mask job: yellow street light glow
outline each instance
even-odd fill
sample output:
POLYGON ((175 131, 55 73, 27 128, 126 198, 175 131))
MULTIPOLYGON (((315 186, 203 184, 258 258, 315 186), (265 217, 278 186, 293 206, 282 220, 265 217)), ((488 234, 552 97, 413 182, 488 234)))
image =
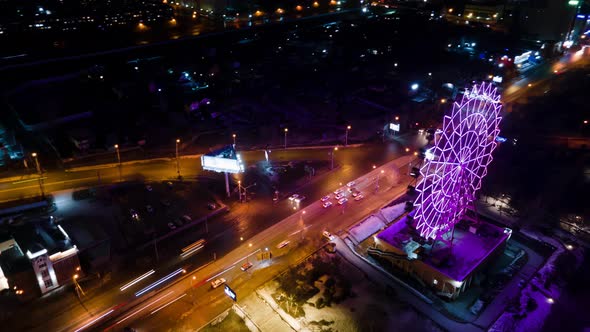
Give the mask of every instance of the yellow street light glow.
POLYGON ((452 13, 454 9, 453 8, 449 8, 448 11, 450 13, 452 13))
POLYGON ((288 128, 286 128, 285 127, 284 132, 288 132, 288 128))
POLYGON ((78 274, 74 274, 73 277, 73 279, 77 279, 79 277, 78 274))
POLYGON ((299 5, 298 5, 294 8, 298 11, 302 11, 303 7, 299 5))
POLYGON ((338 151, 338 147, 334 147, 334 151, 338 151))
POLYGON ((114 147, 116 149, 120 148, 119 147, 118 144, 115 144, 114 147))
POLYGON ((252 247, 252 243, 249 243, 249 247, 252 247))
POLYGON ((319 7, 319 3, 316 1, 314 2, 313 3, 313 7, 315 8, 319 7))
POLYGON ((176 139, 176 143, 180 143, 180 139, 176 139))
POLYGON ((442 104, 446 103, 446 99, 444 98, 442 98, 441 101, 442 104))
POLYGON ((37 153, 35 152, 33 152, 32 155, 32 157, 37 157, 37 153))
POLYGON ((405 152, 409 152, 411 150, 409 148, 405 148, 405 152))

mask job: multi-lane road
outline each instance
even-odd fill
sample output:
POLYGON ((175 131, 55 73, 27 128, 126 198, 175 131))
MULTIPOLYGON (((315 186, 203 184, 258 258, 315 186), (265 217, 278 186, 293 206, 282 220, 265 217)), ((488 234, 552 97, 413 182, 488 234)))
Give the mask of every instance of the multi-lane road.
MULTIPOLYGON (((134 294, 162 279, 155 277, 149 277, 128 289, 128 301, 107 306, 93 316, 87 316, 85 320, 80 320, 76 328, 108 328, 119 330, 126 326, 138 327, 142 330, 159 330, 180 328, 180 325, 188 324, 194 328, 201 326, 229 306, 231 302, 223 292, 223 287, 212 289, 210 282, 223 277, 238 295, 238 301, 278 273, 320 247, 323 242, 322 232, 327 230, 336 236, 377 209, 405 192, 407 184, 411 179, 407 175, 407 164, 414 156, 407 156, 395 160, 378 168, 355 180, 355 188, 361 191, 365 197, 361 200, 355 201, 345 185, 333 187, 332 191, 342 187, 349 201, 341 206, 332 198, 333 206, 324 209, 321 201, 317 200, 244 242, 222 257, 201 267, 186 268, 186 273, 180 272, 154 287, 152 291, 144 294, 139 301, 133 302, 134 294), (258 261, 257 254, 267 251, 273 252, 273 259, 258 261), (254 264, 248 271, 242 271, 240 266, 249 261, 254 264), (282 248, 276 248, 282 241, 289 241, 288 245, 282 248)), ((285 200, 280 203, 290 207, 295 203, 285 200)))

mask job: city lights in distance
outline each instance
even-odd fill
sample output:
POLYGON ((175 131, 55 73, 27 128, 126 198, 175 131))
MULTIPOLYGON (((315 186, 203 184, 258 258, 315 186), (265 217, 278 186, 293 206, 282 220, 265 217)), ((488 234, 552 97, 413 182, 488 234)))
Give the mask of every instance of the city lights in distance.
POLYGON ((410 88, 411 88, 412 91, 416 91, 419 87, 419 84, 415 83, 413 83, 410 88))

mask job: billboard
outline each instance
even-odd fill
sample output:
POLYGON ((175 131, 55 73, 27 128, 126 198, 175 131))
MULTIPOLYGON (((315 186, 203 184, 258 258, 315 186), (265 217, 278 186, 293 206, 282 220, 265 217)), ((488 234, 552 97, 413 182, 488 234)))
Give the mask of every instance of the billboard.
POLYGON ((244 171, 244 166, 241 159, 240 155, 236 153, 234 147, 230 145, 223 148, 201 156, 201 164, 204 170, 207 170, 219 172, 238 173, 244 171))
POLYGON ((389 125, 389 129, 393 131, 398 132, 400 131, 400 124, 398 123, 390 123, 389 125))
POLYGON ((225 294, 229 297, 234 301, 237 301, 237 296, 235 292, 227 285, 225 285, 224 290, 225 294))

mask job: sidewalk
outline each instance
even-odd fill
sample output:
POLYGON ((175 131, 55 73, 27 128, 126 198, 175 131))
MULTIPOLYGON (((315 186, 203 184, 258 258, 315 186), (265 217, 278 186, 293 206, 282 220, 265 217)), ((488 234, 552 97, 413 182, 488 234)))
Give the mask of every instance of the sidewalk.
POLYGON ((278 313, 272 309, 270 305, 261 299, 255 290, 240 302, 240 306, 249 316, 252 320, 263 332, 286 331, 294 331, 294 329, 282 319, 278 313))

